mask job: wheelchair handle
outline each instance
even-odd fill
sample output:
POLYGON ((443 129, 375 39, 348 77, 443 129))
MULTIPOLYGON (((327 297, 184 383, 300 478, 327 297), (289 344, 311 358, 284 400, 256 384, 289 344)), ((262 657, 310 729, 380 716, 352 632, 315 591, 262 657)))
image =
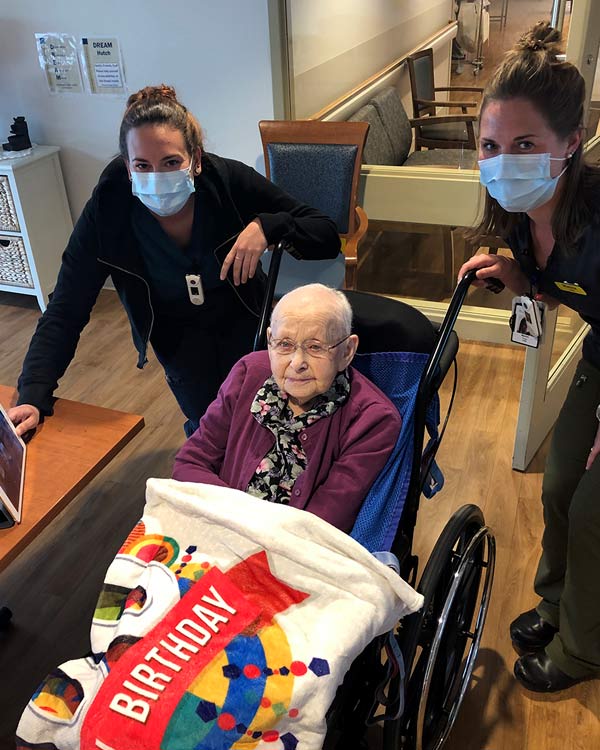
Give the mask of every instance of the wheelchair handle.
POLYGON ((254 342, 253 351, 262 350, 266 348, 266 331, 269 322, 279 270, 283 253, 286 248, 290 246, 287 241, 281 240, 273 251, 266 284, 265 295, 261 309, 258 327, 254 342))
POLYGON ((466 272, 464 276, 459 281, 454 291, 445 316, 441 324, 438 334, 438 342, 432 353, 426 368, 422 381, 422 387, 428 392, 435 378, 440 362, 448 344, 449 339, 453 331, 456 320, 466 297, 468 289, 471 284, 476 278, 476 268, 466 272))

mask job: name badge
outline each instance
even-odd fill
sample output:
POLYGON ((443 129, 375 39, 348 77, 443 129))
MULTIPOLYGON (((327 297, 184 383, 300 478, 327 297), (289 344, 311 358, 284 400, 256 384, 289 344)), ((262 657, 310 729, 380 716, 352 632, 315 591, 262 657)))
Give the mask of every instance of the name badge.
POLYGON ((512 303, 512 314, 509 323, 511 330, 511 341, 531 347, 537 348, 543 333, 543 324, 544 304, 533 300, 524 294, 523 296, 513 298, 512 303))
POLYGON ((580 295, 587 296, 586 292, 578 283, 574 282, 570 282, 562 281, 564 282, 554 281, 554 285, 562 291, 580 295))

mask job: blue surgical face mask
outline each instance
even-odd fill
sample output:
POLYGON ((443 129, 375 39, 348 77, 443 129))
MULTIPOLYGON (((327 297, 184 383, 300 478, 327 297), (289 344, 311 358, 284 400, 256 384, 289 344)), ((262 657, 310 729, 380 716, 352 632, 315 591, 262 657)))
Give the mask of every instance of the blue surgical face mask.
POLYGON ((195 190, 194 182, 191 173, 191 164, 186 169, 166 172, 131 172, 132 191, 146 207, 159 216, 171 216, 182 209, 191 195, 195 190))
POLYGON ((567 166, 556 177, 552 178, 550 172, 551 161, 564 161, 571 157, 554 158, 548 152, 538 154, 503 154, 479 161, 481 183, 485 186, 489 194, 508 212, 528 212, 548 202, 553 196, 559 179, 566 170, 567 166))

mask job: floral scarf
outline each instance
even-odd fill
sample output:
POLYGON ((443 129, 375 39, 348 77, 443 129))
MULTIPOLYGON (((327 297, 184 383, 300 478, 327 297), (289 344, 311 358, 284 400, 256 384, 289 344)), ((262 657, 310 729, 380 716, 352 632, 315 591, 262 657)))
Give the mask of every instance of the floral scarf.
POLYGON ((307 458, 299 437, 301 431, 321 418, 330 416, 347 401, 350 391, 350 383, 346 373, 342 372, 337 375, 329 389, 317 399, 315 405, 309 410, 297 416, 289 408, 287 395, 279 389, 273 377, 268 378, 257 393, 250 407, 250 412, 259 423, 271 431, 275 437, 275 444, 259 464, 245 491, 252 495, 273 502, 289 504, 294 483, 307 467, 307 458))

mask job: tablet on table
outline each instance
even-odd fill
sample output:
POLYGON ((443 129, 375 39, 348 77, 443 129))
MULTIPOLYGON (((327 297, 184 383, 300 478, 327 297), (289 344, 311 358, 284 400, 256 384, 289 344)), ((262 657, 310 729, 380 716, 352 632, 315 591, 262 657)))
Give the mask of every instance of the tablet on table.
POLYGON ((21 519, 25 467, 26 447, 24 442, 17 434, 14 426, 0 403, 0 528, 11 526, 15 522, 19 523, 21 519), (6 513, 2 514, 3 509, 6 513))

